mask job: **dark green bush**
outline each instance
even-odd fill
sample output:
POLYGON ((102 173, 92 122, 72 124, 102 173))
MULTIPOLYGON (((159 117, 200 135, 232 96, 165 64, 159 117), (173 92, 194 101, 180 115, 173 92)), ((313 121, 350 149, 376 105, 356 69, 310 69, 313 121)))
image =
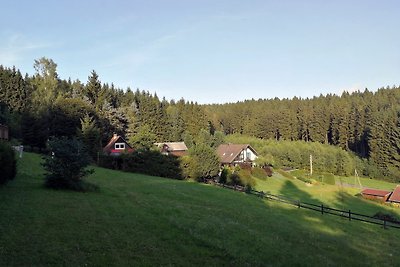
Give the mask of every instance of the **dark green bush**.
POLYGON ((159 151, 145 150, 140 150, 134 152, 130 154, 123 154, 119 156, 102 155, 99 159, 99 164, 101 167, 129 172, 134 172, 146 174, 154 176, 165 177, 176 179, 182 179, 182 172, 180 166, 179 158, 171 155, 162 155, 159 151))
POLYGON ((58 189, 65 189, 85 192, 88 191, 96 190, 97 186, 88 183, 83 181, 83 178, 89 174, 93 173, 93 170, 87 170, 86 168, 89 164, 91 160, 90 156, 84 148, 83 144, 75 138, 71 139, 64 137, 58 138, 49 141, 49 147, 52 151, 52 155, 46 157, 43 166, 47 173, 45 175, 45 186, 49 188, 58 189))
POLYGON ((0 142, 0 184, 4 184, 8 181, 14 179, 16 175, 16 162, 15 153, 11 146, 8 144, 4 142, 0 142))

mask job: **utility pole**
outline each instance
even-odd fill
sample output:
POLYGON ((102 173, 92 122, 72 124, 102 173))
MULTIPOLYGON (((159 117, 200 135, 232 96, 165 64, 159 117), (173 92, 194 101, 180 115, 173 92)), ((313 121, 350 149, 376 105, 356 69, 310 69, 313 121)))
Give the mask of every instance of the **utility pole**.
POLYGON ((313 172, 313 164, 312 159, 313 161, 312 156, 310 153, 310 176, 312 176, 313 172))

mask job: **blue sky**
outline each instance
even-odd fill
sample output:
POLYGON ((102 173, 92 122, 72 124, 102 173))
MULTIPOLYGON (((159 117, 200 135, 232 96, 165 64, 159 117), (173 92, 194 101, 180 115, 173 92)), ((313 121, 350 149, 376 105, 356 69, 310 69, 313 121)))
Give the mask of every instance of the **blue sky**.
POLYGON ((102 82, 114 83, 117 87, 148 90, 168 99, 177 99, 183 98, 201 103, 221 103, 256 98, 311 97, 315 95, 367 89, 374 90, 383 86, 400 84, 400 19, 400 2, 387 0, 339 1, 284 0, 280 1, 191 0, 125 1, 116 0, 104 1, 79 0, 59 1, 15 1, 2 2, 0 21, 0 64, 7 66, 13 65, 30 74, 34 74, 33 65, 34 60, 43 56, 53 59, 58 65, 58 73, 61 78, 79 79, 85 83, 92 69, 96 70, 102 82))

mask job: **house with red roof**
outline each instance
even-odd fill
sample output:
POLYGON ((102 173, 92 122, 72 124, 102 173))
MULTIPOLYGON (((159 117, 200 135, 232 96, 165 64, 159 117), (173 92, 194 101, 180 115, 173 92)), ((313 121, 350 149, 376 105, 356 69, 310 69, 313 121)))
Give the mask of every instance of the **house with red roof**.
POLYGON ((367 188, 362 191, 361 190, 361 194, 364 198, 368 199, 379 200, 383 202, 386 202, 392 194, 392 192, 390 191, 374 189, 367 188))
POLYGON ((132 153, 134 150, 128 143, 125 139, 120 136, 116 134, 115 133, 107 145, 103 148, 103 152, 106 154, 113 155, 117 156, 123 153, 132 153))
POLYGON ((253 148, 248 144, 232 144, 228 143, 230 144, 221 144, 217 149, 217 155, 219 156, 221 165, 230 165, 232 166, 237 165, 243 163, 253 164, 256 159, 257 159, 258 155, 254 148, 253 148))

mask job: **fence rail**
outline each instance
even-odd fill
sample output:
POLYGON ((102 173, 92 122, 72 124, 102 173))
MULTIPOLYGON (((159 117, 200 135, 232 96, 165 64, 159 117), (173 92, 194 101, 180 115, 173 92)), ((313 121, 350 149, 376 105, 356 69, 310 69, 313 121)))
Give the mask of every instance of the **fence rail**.
MULTIPOLYGON (((276 201, 295 206, 298 208, 303 208, 321 213, 322 215, 327 214, 344 218, 346 218, 350 221, 354 220, 377 225, 383 226, 384 229, 390 228, 400 229, 400 223, 388 220, 367 215, 354 212, 350 210, 342 210, 330 207, 323 204, 318 204, 303 202, 289 198, 285 196, 272 194, 268 192, 259 191, 255 190, 248 190, 247 193, 263 198, 274 201, 276 201)), ((241 192, 245 192, 245 188, 242 186, 234 186, 222 184, 214 182, 213 184, 222 187, 241 192)))

